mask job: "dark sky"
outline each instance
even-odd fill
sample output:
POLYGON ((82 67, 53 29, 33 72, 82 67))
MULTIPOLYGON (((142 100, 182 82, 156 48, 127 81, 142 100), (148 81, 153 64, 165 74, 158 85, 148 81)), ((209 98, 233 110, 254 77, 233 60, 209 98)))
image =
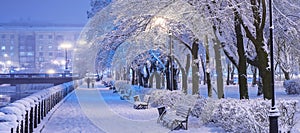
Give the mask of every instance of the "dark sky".
POLYGON ((90 8, 90 0, 0 0, 0 23, 19 22, 31 22, 59 24, 85 24, 87 21, 87 17, 86 13, 90 8))

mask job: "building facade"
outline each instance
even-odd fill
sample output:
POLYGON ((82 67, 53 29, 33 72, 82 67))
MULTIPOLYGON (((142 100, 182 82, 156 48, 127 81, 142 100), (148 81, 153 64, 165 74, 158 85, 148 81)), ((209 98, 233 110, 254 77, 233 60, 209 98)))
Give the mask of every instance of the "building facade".
POLYGON ((27 26, 0 26, 0 73, 18 72, 39 73, 43 73, 47 72, 51 70, 55 72, 64 72, 65 66, 66 61, 70 67, 69 71, 71 68, 73 48, 65 49, 61 48, 60 45, 65 42, 67 42, 75 46, 78 42, 77 40, 83 27, 81 26, 68 27, 66 26, 43 26, 39 27, 27 26), (65 53, 67 53, 68 59, 65 59, 65 53))

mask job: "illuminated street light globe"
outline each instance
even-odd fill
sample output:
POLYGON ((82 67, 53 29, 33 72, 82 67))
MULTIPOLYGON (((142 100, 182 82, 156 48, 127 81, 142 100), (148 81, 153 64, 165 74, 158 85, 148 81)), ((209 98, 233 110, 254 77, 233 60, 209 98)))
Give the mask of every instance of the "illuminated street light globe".
POLYGON ((59 47, 63 49, 68 49, 72 48, 72 44, 69 42, 63 42, 59 47))

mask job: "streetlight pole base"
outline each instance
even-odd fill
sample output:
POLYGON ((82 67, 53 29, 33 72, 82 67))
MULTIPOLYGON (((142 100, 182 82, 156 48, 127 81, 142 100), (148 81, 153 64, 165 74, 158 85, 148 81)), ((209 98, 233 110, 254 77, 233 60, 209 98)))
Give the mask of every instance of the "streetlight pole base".
POLYGON ((63 77, 66 77, 69 73, 70 75, 70 70, 68 69, 66 69, 63 74, 63 77))
POLYGON ((270 124, 269 129, 269 133, 278 133, 278 118, 280 115, 279 110, 274 106, 270 109, 269 114, 269 118, 270 124))

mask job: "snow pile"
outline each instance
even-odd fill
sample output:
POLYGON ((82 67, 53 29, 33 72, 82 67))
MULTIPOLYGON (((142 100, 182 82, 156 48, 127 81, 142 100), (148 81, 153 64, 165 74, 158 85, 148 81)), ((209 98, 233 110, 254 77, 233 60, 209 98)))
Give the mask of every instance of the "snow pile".
POLYGON ((283 85, 286 90, 285 90, 287 94, 300 94, 300 79, 291 79, 293 80, 288 80, 284 81, 283 85))
POLYGON ((123 80, 118 80, 114 82, 116 83, 113 85, 117 88, 121 87, 122 85, 127 84, 127 81, 123 80))
POLYGON ((143 86, 133 85, 132 84, 133 94, 136 95, 141 95, 139 96, 147 94, 152 90, 154 89, 150 88, 144 88, 143 86))
POLYGON ((118 80, 117 82, 116 80, 114 87, 115 85, 115 87, 119 92, 124 91, 126 92, 127 90, 131 89, 131 85, 127 84, 127 81, 122 80, 118 80))
MULTIPOLYGON (((218 99, 195 97, 197 98, 194 104, 191 104, 192 107, 191 116, 198 118, 201 123, 208 124, 213 124, 222 127, 225 131, 230 132, 258 132, 265 133, 269 132, 269 111, 271 108, 271 103, 269 100, 257 99, 250 99, 245 100, 233 99, 218 99)), ((164 106, 167 108, 174 108, 176 104, 184 103, 188 99, 192 99, 191 95, 186 95, 179 91, 155 90, 151 92, 152 99, 151 102, 151 107, 157 107, 164 106)), ((298 101, 294 100, 279 100, 275 103, 280 113, 280 116, 278 120, 279 128, 280 131, 291 131, 291 130, 295 124, 295 114, 297 110, 296 106, 298 101)))
MULTIPOLYGON (((234 99, 222 99, 218 100, 214 99, 198 99, 198 100, 192 113, 193 115, 197 115, 203 123, 212 123, 222 127, 225 130, 229 132, 258 132, 265 133, 269 132, 269 112, 271 105, 270 101, 261 99, 242 100, 234 99)), ((290 131, 295 124, 294 117, 296 111, 296 107, 297 101, 293 100, 280 100, 277 102, 277 106, 281 115, 278 120, 279 122, 279 130, 290 131)))
POLYGON ((216 107, 213 111, 213 116, 212 116, 210 121, 220 126, 225 130, 231 132, 268 132, 268 118, 269 120, 268 114, 270 107, 271 103, 267 101, 259 99, 252 100, 248 100, 226 99, 220 99, 222 100, 218 100, 216 107))
POLYGON ((280 100, 276 102, 279 109, 281 116, 279 118, 279 127, 281 127, 281 131, 283 132, 287 132, 291 131, 291 129, 295 126, 296 122, 295 113, 297 112, 297 108, 296 106, 298 102, 297 100, 280 100))
POLYGON ((150 102, 152 107, 155 107, 164 106, 168 108, 174 108, 176 104, 176 103, 180 102, 183 98, 184 94, 179 90, 174 91, 164 90, 157 90, 159 89, 152 91, 150 95, 151 95, 151 99, 150 102))

